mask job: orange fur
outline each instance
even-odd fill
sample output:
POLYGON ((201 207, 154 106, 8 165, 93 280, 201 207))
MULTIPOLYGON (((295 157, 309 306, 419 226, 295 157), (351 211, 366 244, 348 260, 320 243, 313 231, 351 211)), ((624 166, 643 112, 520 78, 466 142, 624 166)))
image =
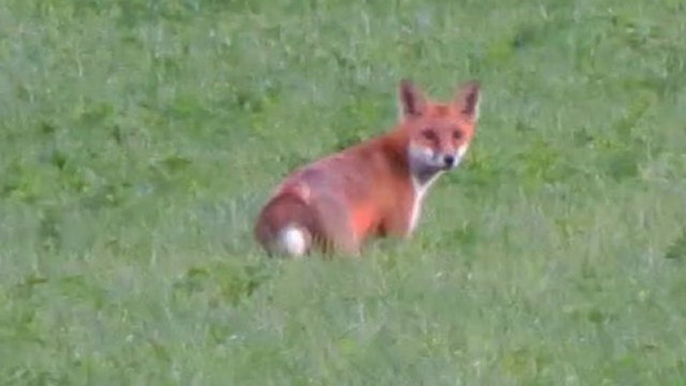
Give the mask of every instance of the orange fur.
POLYGON ((254 231, 256 239, 271 254, 281 251, 291 255, 305 254, 316 248, 324 252, 341 252, 354 255, 359 254, 362 243, 370 236, 409 236, 416 224, 424 195, 432 183, 442 172, 457 166, 467 150, 476 128, 480 90, 478 83, 473 82, 463 85, 454 99, 447 103, 437 103, 426 98, 423 93, 408 81, 404 79, 400 85, 401 119, 393 130, 302 167, 286 178, 259 214, 254 231))

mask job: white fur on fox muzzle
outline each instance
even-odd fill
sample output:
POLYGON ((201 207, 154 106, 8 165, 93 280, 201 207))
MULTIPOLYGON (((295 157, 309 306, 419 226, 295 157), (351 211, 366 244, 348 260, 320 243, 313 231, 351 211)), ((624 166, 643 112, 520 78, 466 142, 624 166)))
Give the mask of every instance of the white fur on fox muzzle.
POLYGON ((410 161, 413 168, 420 170, 433 170, 437 171, 442 170, 448 170, 456 168, 461 162, 467 151, 468 145, 463 145, 456 150, 454 154, 446 154, 441 152, 435 151, 431 148, 413 144, 411 144, 409 149, 410 161))
POLYGON ((441 154, 428 147, 418 145, 414 144, 410 144, 409 150, 410 162, 413 167, 421 169, 432 168, 442 168, 444 165, 444 160, 441 154))
POLYGON ((446 170, 454 169, 458 167, 462 161, 467 151, 468 145, 464 145, 458 148, 454 154, 447 154, 442 157, 443 161, 443 168, 446 170))
POLYGON ((469 145, 465 144, 460 147, 457 150, 454 157, 454 161, 452 167, 450 168, 455 168, 459 166, 459 165, 462 161, 468 149, 469 145))

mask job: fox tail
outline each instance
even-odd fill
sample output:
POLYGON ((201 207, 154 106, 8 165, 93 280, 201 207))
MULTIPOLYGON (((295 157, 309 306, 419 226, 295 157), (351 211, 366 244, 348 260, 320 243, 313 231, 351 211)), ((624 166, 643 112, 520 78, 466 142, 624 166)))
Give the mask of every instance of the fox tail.
POLYGON ((283 254, 293 257, 301 257, 309 253, 313 240, 312 230, 315 229, 315 218, 305 198, 296 191, 283 191, 273 198, 261 213, 254 230, 256 238, 269 254, 283 254))

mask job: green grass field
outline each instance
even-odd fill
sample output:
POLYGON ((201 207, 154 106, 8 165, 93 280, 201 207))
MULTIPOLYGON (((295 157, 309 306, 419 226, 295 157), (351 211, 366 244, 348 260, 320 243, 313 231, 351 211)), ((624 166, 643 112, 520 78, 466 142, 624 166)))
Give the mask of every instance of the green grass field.
POLYGON ((0 3, 0 385, 686 385, 686 4, 681 0, 535 0, 383 1, 151 0, 5 0, 0 3), (401 77, 409 77, 437 98, 448 99, 459 82, 478 78, 483 84, 482 118, 476 140, 461 169, 441 179, 430 194, 417 232, 411 241, 380 240, 369 243, 361 260, 312 258, 299 261, 268 259, 252 240, 253 219, 279 180, 296 166, 388 129, 396 120, 396 88, 401 77))

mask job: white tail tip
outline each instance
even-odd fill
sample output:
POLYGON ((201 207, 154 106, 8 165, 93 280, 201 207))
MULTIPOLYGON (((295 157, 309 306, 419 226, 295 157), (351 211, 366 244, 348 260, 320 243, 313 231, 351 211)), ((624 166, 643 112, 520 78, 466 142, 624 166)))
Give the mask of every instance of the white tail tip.
POLYGON ((291 225, 284 228, 279 234, 279 241, 280 247, 285 253, 294 257, 302 257, 307 251, 307 240, 302 230, 296 226, 291 225))

